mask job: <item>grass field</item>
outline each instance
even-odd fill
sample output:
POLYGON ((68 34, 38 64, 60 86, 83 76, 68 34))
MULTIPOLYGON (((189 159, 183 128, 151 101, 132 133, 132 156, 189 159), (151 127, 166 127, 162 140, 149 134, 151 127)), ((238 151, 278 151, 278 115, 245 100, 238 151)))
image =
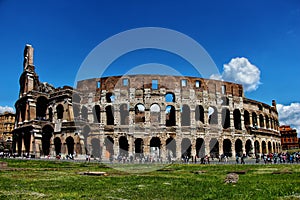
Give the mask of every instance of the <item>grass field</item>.
MULTIPOLYGON (((7 167, 0 170, 0 199, 300 199, 300 165, 201 165, 197 164, 183 165, 169 165, 160 170, 142 174, 130 174, 107 167, 98 163, 94 163, 50 161, 24 160, 12 160, 0 160, 8 163, 7 167), (244 174, 240 174, 238 183, 234 184, 225 184, 224 180, 227 174, 234 171, 237 172, 247 172, 244 174), (79 173, 88 171, 102 171, 107 172, 108 176, 92 176, 82 175, 79 173), (197 174, 198 170, 202 172, 197 174)), ((130 167, 128 164, 123 167, 130 167)))

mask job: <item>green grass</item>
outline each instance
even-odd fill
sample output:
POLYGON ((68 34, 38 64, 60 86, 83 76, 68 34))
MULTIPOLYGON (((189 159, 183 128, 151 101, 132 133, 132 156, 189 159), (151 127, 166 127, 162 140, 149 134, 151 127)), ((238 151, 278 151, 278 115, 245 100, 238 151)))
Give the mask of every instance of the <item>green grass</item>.
POLYGON ((0 170, 0 199, 300 199, 300 165, 201 165, 197 164, 189 165, 168 165, 164 169, 147 173, 139 174, 131 174, 113 169, 97 163, 83 163, 51 161, 21 160, 2 160, 8 163, 8 168, 0 170), (224 179, 228 172, 246 170, 246 174, 239 175, 239 180, 237 184, 225 184, 224 179), (87 176, 78 174, 86 171, 104 171, 108 173, 108 176, 87 176), (206 173, 198 174, 192 173, 200 170, 206 173), (284 172, 280 174, 273 174, 273 172, 284 172))

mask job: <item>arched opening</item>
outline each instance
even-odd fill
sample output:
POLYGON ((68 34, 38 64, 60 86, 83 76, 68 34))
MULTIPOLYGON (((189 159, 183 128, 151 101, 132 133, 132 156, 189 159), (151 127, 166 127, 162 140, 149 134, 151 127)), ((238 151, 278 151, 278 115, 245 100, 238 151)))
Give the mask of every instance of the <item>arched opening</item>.
POLYGON ((213 125, 214 124, 218 124, 218 112, 216 107, 212 106, 208 108, 209 124, 213 125))
POLYGON ((113 93, 109 92, 110 93, 106 93, 106 101, 107 103, 111 103, 115 101, 115 97, 113 93))
POLYGON ((43 96, 41 96, 37 98, 36 107, 36 119, 41 120, 45 120, 46 118, 46 112, 48 104, 48 99, 45 97, 43 96))
POLYGON ((259 115, 260 127, 263 128, 264 128, 264 118, 262 114, 259 115))
POLYGON ((52 122, 53 120, 53 112, 52 108, 50 108, 48 109, 49 117, 49 121, 52 122))
POLYGON ((181 144, 181 156, 184 160, 185 158, 185 161, 189 161, 188 160, 191 156, 191 143, 190 139, 186 138, 183 138, 181 144))
POLYGON ((229 104, 229 99, 226 97, 222 97, 221 100, 222 104, 221 102, 221 105, 228 106, 229 104))
POLYGON ((270 141, 268 143, 268 153, 272 153, 272 145, 270 141))
POLYGON ((126 137, 127 136, 121 136, 119 139, 119 155, 122 156, 128 157, 128 153, 129 147, 128 141, 126 137))
POLYGON ((166 142, 166 147, 168 160, 171 161, 172 158, 176 158, 176 143, 175 139, 174 139, 171 137, 167 139, 166 142))
POLYGON ((74 141, 73 137, 70 136, 66 138, 66 142, 67 146, 68 154, 69 155, 73 156, 74 152, 74 141))
POLYGON ((108 158, 112 161, 114 153, 113 144, 114 146, 114 141, 112 137, 108 136, 105 138, 104 144, 106 149, 106 158, 108 158))
POLYGON ((161 116, 159 115, 161 114, 160 111, 160 106, 157 104, 152 104, 150 108, 150 122, 153 123, 160 123, 161 116))
POLYGON ((81 119, 85 121, 88 121, 88 109, 84 106, 82 106, 81 113, 81 119))
POLYGON ((273 120, 274 119, 270 118, 270 125, 271 129, 275 128, 273 126, 273 120))
POLYGON ((153 159, 154 158, 159 158, 160 156, 160 152, 161 142, 159 138, 157 137, 152 137, 152 139, 150 141, 150 153, 153 159))
POLYGON ((166 93, 165 97, 165 101, 168 102, 175 102, 175 95, 172 93, 166 93))
POLYGON ((197 138, 196 141, 196 155, 198 158, 202 158, 205 157, 205 142, 203 138, 197 138))
POLYGON ((240 130, 242 130, 241 123, 241 114, 239 109, 235 109, 233 113, 234 117, 234 125, 235 129, 240 130))
POLYGON ((120 121, 121 125, 129 125, 129 108, 127 104, 123 104, 121 105, 120 106, 120 116, 121 120, 120 121))
POLYGON ((190 109, 188 105, 184 105, 182 106, 181 115, 181 126, 190 126, 190 109))
POLYGON ((64 109, 63 105, 59 104, 60 105, 57 105, 56 109, 57 115, 57 119, 63 119, 64 109))
POLYGON ((50 141, 53 134, 53 128, 49 125, 47 125, 42 128, 42 140, 41 138, 42 144, 42 150, 44 155, 47 156, 45 155, 50 155, 50 141))
POLYGON ((197 107, 196 105, 195 114, 195 120, 198 121, 202 121, 200 122, 204 123, 204 111, 203 106, 199 105, 197 107))
POLYGON ((114 111, 113 107, 109 105, 109 107, 108 105, 105 109, 106 111, 107 125, 114 125, 114 113, 113 115, 114 111))
POLYGON ((84 126, 82 130, 82 134, 84 137, 84 142, 85 150, 86 154, 88 154, 88 150, 87 145, 88 147, 87 143, 87 139, 91 130, 90 131, 90 127, 87 125, 85 126, 84 126))
POLYGON ((223 108, 222 111, 222 124, 224 129, 230 128, 230 112, 228 108, 223 108))
POLYGON ((228 157, 232 157, 232 144, 230 140, 228 139, 224 139, 223 142, 223 154, 228 157))
POLYGON ((260 143, 256 140, 254 143, 255 153, 254 151, 255 155, 262 153, 260 151, 260 143))
POLYGON ((135 123, 145 122, 145 108, 143 104, 137 104, 135 107, 135 123))
POLYGON ((98 138, 94 138, 91 140, 92 150, 91 155, 95 158, 99 158, 101 157, 101 153, 100 140, 98 138))
POLYGON ((142 158, 143 154, 143 150, 144 142, 142 138, 137 138, 137 140, 136 138, 134 142, 135 144, 135 157, 137 157, 142 158))
POLYGON ((31 135, 31 133, 29 132, 25 132, 24 135, 24 142, 25 152, 28 156, 30 152, 31 135))
POLYGON ((266 146, 266 142, 264 141, 262 141, 262 153, 265 154, 267 153, 266 149, 267 151, 266 146))
POLYGON ((175 107, 170 105, 166 106, 166 126, 175 126, 176 124, 176 114, 175 107))
POLYGON ((239 139, 238 138, 235 142, 235 151, 238 156, 242 156, 243 154, 243 145, 241 140, 239 139))
POLYGON ((77 119, 78 119, 80 115, 80 111, 79 106, 80 105, 74 104, 72 105, 73 109, 74 118, 77 119))
POLYGON ((251 140, 248 139, 246 142, 245 147, 246 155, 249 156, 252 154, 252 149, 253 149, 251 140))
POLYGON ((253 126, 257 126, 258 125, 257 122, 257 116, 255 112, 253 112, 252 115, 252 120, 253 126))
POLYGON ((270 128, 269 123, 269 118, 266 114, 265 118, 266 122, 266 128, 269 129, 270 128))
POLYGON ((100 113, 101 110, 99 105, 95 105, 92 110, 93 114, 94 123, 100 123, 101 115, 100 116, 101 112, 100 113))
POLYGON ((219 143, 217 139, 216 138, 212 138, 210 141, 209 147, 210 149, 210 155, 212 158, 216 158, 219 157, 219 143))
POLYGON ((271 152, 276 153, 277 153, 276 149, 275 142, 273 142, 273 146, 271 147, 273 147, 273 151, 271 152))
POLYGON ((249 126, 250 124, 250 116, 248 111, 246 109, 244 112, 244 124, 245 126, 249 126))
POLYGON ((60 155, 61 151, 61 144, 62 146, 61 139, 59 137, 55 137, 54 139, 54 143, 56 156, 59 155, 60 155))

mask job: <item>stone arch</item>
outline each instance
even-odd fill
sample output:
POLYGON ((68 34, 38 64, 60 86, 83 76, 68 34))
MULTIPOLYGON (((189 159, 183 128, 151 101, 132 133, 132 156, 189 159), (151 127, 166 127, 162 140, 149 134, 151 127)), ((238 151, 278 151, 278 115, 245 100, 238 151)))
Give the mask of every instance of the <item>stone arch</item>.
POLYGON ((72 96, 72 103, 78 103, 78 105, 81 101, 81 97, 77 94, 74 93, 72 96))
POLYGON ((239 109, 235 109, 233 113, 234 117, 234 125, 235 129, 240 130, 242 130, 241 123, 241 114, 239 109))
POLYGON ((260 114, 259 117, 259 123, 260 121, 259 126, 262 128, 264 128, 264 118, 262 114, 260 114))
POLYGON ((222 103, 221 104, 221 105, 226 106, 230 105, 229 104, 229 100, 227 96, 226 98, 225 96, 221 98, 222 103))
POLYGON ((172 158, 176 158, 176 141, 173 137, 169 137, 166 141, 166 145, 167 155, 169 162, 172 158))
POLYGON ((244 125, 246 126, 250 125, 250 115, 248 111, 246 109, 244 112, 244 125))
POLYGON ((192 147, 191 140, 188 138, 183 138, 181 142, 181 157, 183 158, 187 158, 188 160, 191 156, 191 145, 192 147))
POLYGON ((235 150, 236 154, 238 154, 240 156, 244 155, 243 154, 243 144, 241 139, 237 139, 235 142, 235 150))
POLYGON ((129 125, 129 108, 128 104, 121 104, 120 107, 120 124, 123 125, 129 125))
POLYGON ((145 122, 145 106, 143 104, 139 103, 137 105, 136 103, 135 110, 135 123, 145 122))
POLYGON ((260 150, 260 144, 258 140, 255 140, 254 144, 255 152, 256 155, 261 153, 260 150))
POLYGON ((108 92, 107 94, 106 92, 106 101, 107 103, 111 103, 115 101, 115 96, 112 92, 108 92))
POLYGON ((166 106, 166 126, 175 126, 176 124, 176 111, 174 106, 170 105, 166 106))
POLYGON ((265 117, 266 124, 265 122, 266 125, 266 128, 269 129, 270 128, 269 123, 269 118, 266 114, 265 117))
POLYGON ((73 110, 73 114, 75 119, 78 119, 80 115, 80 110, 79 105, 75 104, 72 105, 73 110))
POLYGON ((62 143, 60 138, 59 137, 55 137, 54 139, 54 143, 55 151, 56 155, 60 155, 61 153, 61 149, 62 143))
POLYGON ((98 138, 94 138, 91 140, 92 150, 91 155, 95 158, 100 158, 101 156, 101 151, 100 140, 98 138))
POLYGON ((48 109, 48 111, 49 121, 52 122, 53 120, 53 111, 51 107, 48 109))
POLYGON ((202 158, 205 157, 205 142, 203 138, 197 138, 196 141, 196 155, 198 158, 202 158))
POLYGON ((81 112, 81 119, 85 120, 83 121, 88 121, 88 111, 87 107, 83 106, 82 105, 81 112))
POLYGON ((261 142, 262 148, 262 153, 264 154, 268 153, 267 152, 266 142, 264 141, 261 142))
POLYGON ((114 139, 110 136, 106 136, 108 137, 105 137, 104 143, 106 150, 106 157, 110 159, 112 161, 114 153, 114 149, 113 147, 114 143, 114 139))
POLYGON ((253 146, 252 148, 252 143, 250 139, 248 139, 245 144, 245 151, 247 156, 251 156, 250 155, 252 152, 253 146))
POLYGON ((210 151, 210 156, 215 158, 219 157, 219 142, 216 138, 212 138, 210 141, 209 145, 210 151))
POLYGON ((223 142, 223 154, 228 157, 232 157, 232 144, 230 139, 224 139, 223 142))
POLYGON ((224 129, 230 128, 230 112, 228 108, 222 108, 222 125, 224 129))
POLYGON ((110 105, 109 105, 105 107, 106 115, 106 124, 109 125, 114 125, 114 110, 112 106, 110 105))
POLYGON ((69 155, 73 156, 74 152, 74 143, 75 145, 73 137, 70 136, 66 138, 66 142, 67 146, 68 154, 69 155))
POLYGON ((128 141, 126 136, 121 136, 119 139, 119 154, 120 156, 124 156, 128 157, 129 145, 128 141))
POLYGON ((152 137, 150 141, 150 154, 152 157, 153 158, 158 158, 160 157, 161 141, 159 137, 152 137))
POLYGON ((41 139, 42 143, 42 147, 43 155, 48 156, 46 155, 50 155, 51 151, 50 153, 51 142, 51 138, 53 135, 54 129, 49 125, 45 125, 42 129, 42 137, 41 139))
POLYGON ((142 138, 136 138, 134 142, 135 146, 135 157, 140 157, 140 159, 143 155, 144 149, 143 151, 144 147, 144 142, 142 138))
POLYGON ((252 124, 253 126, 257 126, 258 125, 257 122, 257 114, 254 112, 252 112, 252 124))
POLYGON ((64 112, 64 108, 62 104, 58 104, 56 107, 57 119, 63 119, 64 112))
POLYGON ((161 117, 160 115, 161 111, 160 106, 156 103, 155 103, 151 105, 150 108, 150 122, 153 123, 160 123, 161 117))
POLYGON ((100 123, 101 117, 101 109, 99 105, 95 105, 92 110, 93 114, 94 123, 100 123))
POLYGON ((218 111, 216 107, 214 106, 210 106, 208 110, 209 122, 209 124, 218 124, 218 111))
POLYGON ((84 138, 84 142, 85 150, 86 154, 88 154, 88 148, 86 147, 88 147, 87 143, 87 139, 89 135, 91 130, 89 126, 87 125, 85 125, 82 130, 82 134, 84 138))
POLYGON ((268 143, 268 153, 272 153, 272 144, 269 140, 268 143))
POLYGON ((42 96, 41 96, 37 98, 36 105, 36 119, 41 120, 46 119, 46 114, 48 103, 48 99, 46 97, 42 96))
POLYGON ((190 107, 188 105, 184 104, 182 107, 181 114, 181 126, 190 126, 190 107))
POLYGON ((195 120, 198 121, 202 121, 200 122, 204 123, 204 110, 203 106, 199 105, 197 105, 195 111, 195 120))
POLYGON ((278 152, 276 150, 276 146, 274 140, 273 143, 272 148, 273 146, 272 152, 274 153, 278 152))
POLYGON ((165 102, 175 102, 175 94, 171 92, 167 92, 165 96, 165 102))

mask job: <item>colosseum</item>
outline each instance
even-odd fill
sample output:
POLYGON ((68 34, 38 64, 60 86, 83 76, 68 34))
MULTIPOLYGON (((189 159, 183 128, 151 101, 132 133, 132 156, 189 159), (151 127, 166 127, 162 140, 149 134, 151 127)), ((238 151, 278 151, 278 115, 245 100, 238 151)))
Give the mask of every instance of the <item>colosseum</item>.
POLYGON ((15 102, 16 114, 16 121, 14 133, 14 151, 19 155, 24 155, 35 157, 66 155, 77 158, 88 156, 104 161, 112 161, 120 156, 135 159, 145 158, 158 159, 162 161, 179 160, 183 158, 201 158, 207 155, 214 157, 221 155, 234 156, 244 154, 251 156, 273 152, 279 152, 281 148, 277 108, 275 100, 271 105, 245 98, 242 85, 234 83, 193 77, 157 75, 133 75, 115 76, 96 78, 79 81, 75 89, 68 86, 56 88, 47 83, 40 82, 33 61, 33 49, 31 45, 26 45, 24 52, 23 72, 20 77, 20 86, 19 99, 15 102))

